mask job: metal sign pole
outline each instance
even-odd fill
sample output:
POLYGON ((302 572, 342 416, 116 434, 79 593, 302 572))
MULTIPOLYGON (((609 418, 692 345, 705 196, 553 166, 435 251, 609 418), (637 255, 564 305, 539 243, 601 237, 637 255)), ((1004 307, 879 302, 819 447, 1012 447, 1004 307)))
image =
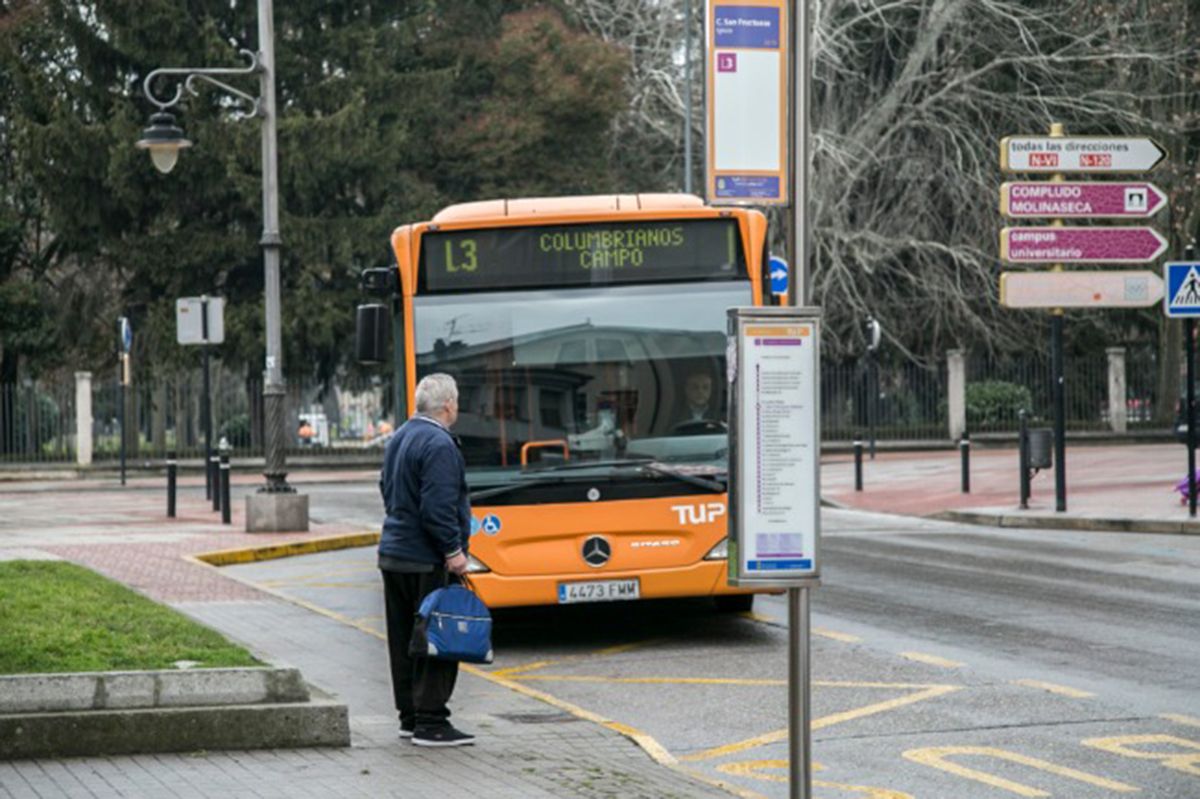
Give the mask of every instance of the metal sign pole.
MULTIPOLYGON (((789 104, 789 130, 793 143, 789 150, 789 170, 792 183, 792 211, 789 229, 789 257, 791 273, 788 285, 788 305, 795 308, 807 305, 810 289, 810 254, 811 248, 809 195, 810 181, 811 109, 811 28, 809 0, 791 0, 791 78, 792 100, 789 104)), ((808 586, 788 588, 789 648, 788 689, 789 725, 789 795, 791 799, 809 799, 811 792, 810 612, 808 586)))
POLYGON ((788 675, 789 741, 789 796, 793 799, 807 799, 811 794, 811 735, 810 614, 809 591, 808 587, 788 588, 789 665, 788 675))
POLYGON ((789 795, 795 799, 811 797, 811 696, 809 591, 819 584, 820 517, 819 496, 820 310, 814 308, 762 307, 729 309, 730 453, 729 488, 729 581, 730 586, 787 588, 788 624, 789 795))
POLYGON ((1184 332, 1186 347, 1186 376, 1187 382, 1186 401, 1188 468, 1188 492, 1189 518, 1195 518, 1197 514, 1197 486, 1195 477, 1196 461, 1195 404, 1195 319, 1190 317, 1185 320, 1184 332))
POLYGON ((206 493, 205 498, 210 501, 214 495, 214 475, 211 467, 212 457, 212 423, 210 385, 210 369, 209 360, 210 356, 208 314, 208 296, 204 294, 201 298, 201 319, 203 363, 202 390, 202 424, 205 438, 204 463, 206 493))
MULTIPOLYGON (((1067 510, 1066 498, 1065 405, 1065 384, 1063 343, 1064 309, 1055 307, 1052 311, 1052 333, 1051 338, 1053 395, 1055 419, 1054 425, 1056 512, 1063 512, 1067 510)), ((1050 132, 1051 138, 1060 138, 1066 135, 1064 127, 1061 123, 1053 123, 1050 132)), ((1050 179, 1054 183, 1062 183, 1065 179, 1062 174, 1056 174, 1050 179)), ((1063 272, 1063 266, 1060 262, 1051 267, 1051 272, 1063 272)), ((1063 227, 1062 219, 1053 219, 1052 227, 1063 227)))

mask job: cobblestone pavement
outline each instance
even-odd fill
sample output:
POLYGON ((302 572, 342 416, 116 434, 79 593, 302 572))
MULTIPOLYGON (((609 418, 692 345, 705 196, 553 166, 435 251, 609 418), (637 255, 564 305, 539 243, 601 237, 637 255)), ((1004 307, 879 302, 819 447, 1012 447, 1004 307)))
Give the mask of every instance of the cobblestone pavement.
POLYGON ((183 558, 201 552, 302 540, 362 530, 334 523, 315 523, 307 534, 244 534, 239 503, 235 502, 233 524, 224 528, 195 484, 181 492, 178 519, 166 519, 164 491, 132 486, 123 490, 101 490, 88 482, 63 481, 22 490, 19 483, 0 488, 0 559, 59 557, 80 563, 177 608, 228 635, 270 662, 298 666, 312 685, 349 706, 353 744, 349 749, 205 752, 127 757, 79 758, 0 763, 0 799, 63 797, 488 797, 679 797, 730 796, 728 792, 677 766, 659 764, 622 734, 464 672, 452 703, 457 723, 480 736, 476 746, 456 750, 420 749, 397 738, 384 645, 377 637, 229 578, 216 569, 183 558))

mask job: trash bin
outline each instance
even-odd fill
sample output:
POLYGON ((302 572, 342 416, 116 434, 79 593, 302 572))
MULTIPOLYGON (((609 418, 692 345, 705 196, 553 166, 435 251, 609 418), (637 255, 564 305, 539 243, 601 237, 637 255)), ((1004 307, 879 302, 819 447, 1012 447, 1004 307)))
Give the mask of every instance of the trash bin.
POLYGON ((1032 469, 1046 469, 1052 467, 1053 431, 1047 427, 1028 430, 1028 467, 1032 469))

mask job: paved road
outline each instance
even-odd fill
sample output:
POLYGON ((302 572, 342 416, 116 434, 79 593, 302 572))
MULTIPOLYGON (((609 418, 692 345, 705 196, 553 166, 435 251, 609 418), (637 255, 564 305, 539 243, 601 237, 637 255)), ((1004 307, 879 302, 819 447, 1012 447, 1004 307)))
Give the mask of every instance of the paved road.
MULTIPOLYGON (((818 764, 816 796, 933 799, 1054 796, 1089 799, 1129 793, 1160 799, 1200 798, 1200 551, 1200 538, 1006 530, 959 526, 853 512, 829 511, 824 515, 824 585, 814 593, 814 753, 818 764)), ((522 690, 537 691, 573 712, 595 714, 628 726, 659 757, 675 758, 754 795, 785 796, 786 754, 786 608, 781 597, 765 597, 749 617, 718 617, 703 602, 669 602, 512 612, 500 615, 493 675, 522 690)), ((352 550, 237 567, 229 573, 307 603, 376 636, 383 629, 378 584, 371 550, 352 550)), ((375 526, 378 500, 370 485, 327 486, 312 492, 313 514, 375 526)))

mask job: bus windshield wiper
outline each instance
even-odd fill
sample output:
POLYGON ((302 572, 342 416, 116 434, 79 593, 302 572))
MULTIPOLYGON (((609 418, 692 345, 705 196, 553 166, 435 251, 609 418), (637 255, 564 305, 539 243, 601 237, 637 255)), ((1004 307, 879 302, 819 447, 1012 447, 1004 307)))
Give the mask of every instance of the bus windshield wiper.
POLYGON ((526 475, 506 484, 471 492, 469 499, 473 502, 491 498, 529 487, 559 484, 565 483, 570 479, 561 472, 575 471, 590 467, 614 469, 625 466, 634 467, 639 473, 649 473, 677 480, 716 493, 724 493, 727 489, 727 485, 719 479, 715 480, 671 469, 658 463, 653 458, 639 458, 635 459, 616 459, 597 461, 582 461, 551 466, 524 473, 526 475))
POLYGON ((713 480, 664 467, 660 464, 652 461, 640 464, 641 470, 668 477, 715 492, 724 493, 727 489, 726 483, 713 480))
POLYGON ((566 483, 568 478, 559 473, 592 467, 599 468, 614 468, 624 466, 631 466, 643 469, 654 460, 649 458, 639 458, 637 459, 615 459, 592 461, 581 461, 559 464, 526 471, 511 483, 471 492, 469 497, 472 502, 505 494, 528 487, 566 483))
POLYGON ((584 460, 570 461, 559 464, 555 464, 528 470, 528 473, 548 473, 578 470, 589 468, 614 468, 624 466, 631 466, 642 467, 653 463, 655 459, 648 457, 637 457, 624 459, 619 458, 598 460, 584 460))

